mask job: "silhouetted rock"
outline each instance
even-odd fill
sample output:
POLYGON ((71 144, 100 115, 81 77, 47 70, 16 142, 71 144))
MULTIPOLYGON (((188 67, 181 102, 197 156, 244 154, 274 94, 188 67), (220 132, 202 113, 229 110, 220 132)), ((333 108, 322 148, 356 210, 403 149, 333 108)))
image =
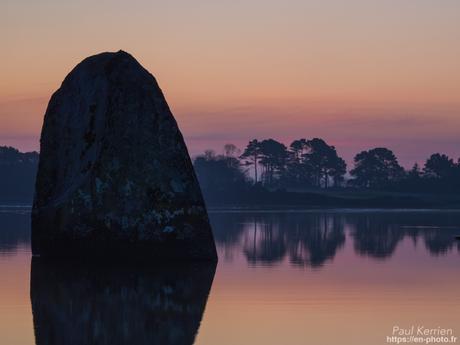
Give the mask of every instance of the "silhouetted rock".
POLYGON ((57 345, 65 344, 72 345, 162 344, 169 345, 193 345, 203 314, 215 271, 215 263, 171 264, 158 267, 108 266, 76 265, 69 269, 68 265, 45 262, 34 257, 31 267, 31 298, 36 344, 57 345))
POLYGON ((146 257, 212 259, 217 257, 213 238, 201 192, 184 142, 175 120, 155 79, 130 54, 120 51, 116 53, 103 53, 86 59, 74 68, 51 98, 45 116, 41 137, 40 159, 32 217, 32 253, 44 256, 71 256, 142 259, 146 257))

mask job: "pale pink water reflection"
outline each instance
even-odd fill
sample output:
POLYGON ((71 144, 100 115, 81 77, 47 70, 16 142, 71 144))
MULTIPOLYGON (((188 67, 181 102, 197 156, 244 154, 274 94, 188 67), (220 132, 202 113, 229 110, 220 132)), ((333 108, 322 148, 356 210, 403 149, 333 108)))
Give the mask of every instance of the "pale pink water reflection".
MULTIPOLYGON (((220 258, 201 321, 195 339, 196 344, 384 344, 396 324, 402 327, 418 326, 452 328, 454 335, 460 336, 460 243, 453 238, 460 229, 460 212, 379 212, 338 210, 306 212, 211 213, 220 258)), ((30 297, 30 253, 27 240, 28 223, 23 219, 29 215, 3 212, 0 230, 0 344, 35 344, 34 329, 30 297)))

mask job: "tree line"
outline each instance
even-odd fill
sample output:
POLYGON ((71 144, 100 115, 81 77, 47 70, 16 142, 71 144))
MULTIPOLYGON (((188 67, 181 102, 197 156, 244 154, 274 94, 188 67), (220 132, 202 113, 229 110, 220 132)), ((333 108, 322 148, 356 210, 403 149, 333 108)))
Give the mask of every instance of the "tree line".
MULTIPOLYGON (((242 202, 242 195, 251 196, 244 198, 247 203, 260 202, 261 198, 278 198, 277 193, 265 194, 270 191, 286 191, 290 192, 316 190, 333 189, 352 191, 365 190, 454 195, 460 193, 460 160, 455 160, 445 154, 435 153, 426 159, 423 165, 415 164, 410 170, 405 170, 399 163, 394 153, 389 148, 374 148, 360 152, 354 157, 353 166, 348 168, 343 158, 338 155, 336 148, 320 138, 294 140, 288 147, 273 139, 251 140, 242 151, 232 144, 225 145, 221 154, 209 150, 194 158, 194 166, 205 198, 213 203, 229 200, 234 203, 242 202)), ((35 176, 38 164, 38 152, 21 153, 13 147, 0 146, 0 201, 31 201, 33 196, 35 176)), ((291 193, 283 196, 286 202, 299 198, 303 200, 299 193, 291 193)), ((266 200, 273 203, 277 200, 266 200)))
POLYGON ((37 152, 29 152, 23 153, 12 147, 0 146, 0 201, 5 202, 31 202, 34 191, 35 177, 38 165, 39 155, 37 152))
POLYGON ((417 163, 409 170, 405 170, 399 163, 395 154, 389 148, 379 147, 362 151, 355 155, 352 167, 347 170, 347 165, 343 158, 338 155, 336 148, 320 138, 294 140, 288 147, 275 139, 251 140, 241 152, 233 143, 224 146, 223 154, 217 154, 211 149, 193 159, 195 169, 203 189, 218 191, 230 186, 237 188, 243 185, 264 187, 270 189, 306 189, 347 188, 415 192, 452 192, 460 190, 460 159, 456 161, 444 154, 435 153, 428 157, 421 168, 417 163))

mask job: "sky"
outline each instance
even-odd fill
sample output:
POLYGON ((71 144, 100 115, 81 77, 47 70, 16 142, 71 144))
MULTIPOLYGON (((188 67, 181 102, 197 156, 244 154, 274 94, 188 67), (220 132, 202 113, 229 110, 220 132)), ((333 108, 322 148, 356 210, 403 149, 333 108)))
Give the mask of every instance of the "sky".
POLYGON ((320 137, 335 147, 349 163, 357 152, 382 145, 393 150, 403 165, 410 167, 415 161, 422 163, 433 152, 444 152, 457 159, 460 155, 460 0, 338 0, 334 1, 280 0, 203 0, 185 1, 133 0, 129 1, 107 0, 0 0, 0 145, 11 145, 23 150, 38 150, 41 125, 49 98, 72 68, 87 56, 106 51, 126 50, 155 76, 174 114, 192 156, 211 148, 221 153, 224 143, 234 143, 242 149, 250 139, 274 138, 289 145, 294 139, 320 137))

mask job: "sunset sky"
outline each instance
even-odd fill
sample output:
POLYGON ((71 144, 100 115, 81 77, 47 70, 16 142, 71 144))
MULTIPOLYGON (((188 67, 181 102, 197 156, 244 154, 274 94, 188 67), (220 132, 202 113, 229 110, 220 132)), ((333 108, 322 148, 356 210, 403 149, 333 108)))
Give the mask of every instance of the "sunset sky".
POLYGON ((43 117, 50 96, 70 70, 85 57, 104 51, 127 50, 157 78, 184 135, 192 156, 209 147, 218 151, 229 141, 242 147, 252 138, 274 138, 288 144, 294 139, 320 137, 334 145, 349 162, 357 151, 378 146, 390 147, 406 167, 417 161, 422 162, 430 153, 442 151, 457 159, 460 155, 460 0, 357 0, 315 1, 297 0, 169 1, 139 0, 124 1, 0 0, 0 36, 1 48, 0 81, 0 145, 11 145, 23 150, 37 150, 43 117))

